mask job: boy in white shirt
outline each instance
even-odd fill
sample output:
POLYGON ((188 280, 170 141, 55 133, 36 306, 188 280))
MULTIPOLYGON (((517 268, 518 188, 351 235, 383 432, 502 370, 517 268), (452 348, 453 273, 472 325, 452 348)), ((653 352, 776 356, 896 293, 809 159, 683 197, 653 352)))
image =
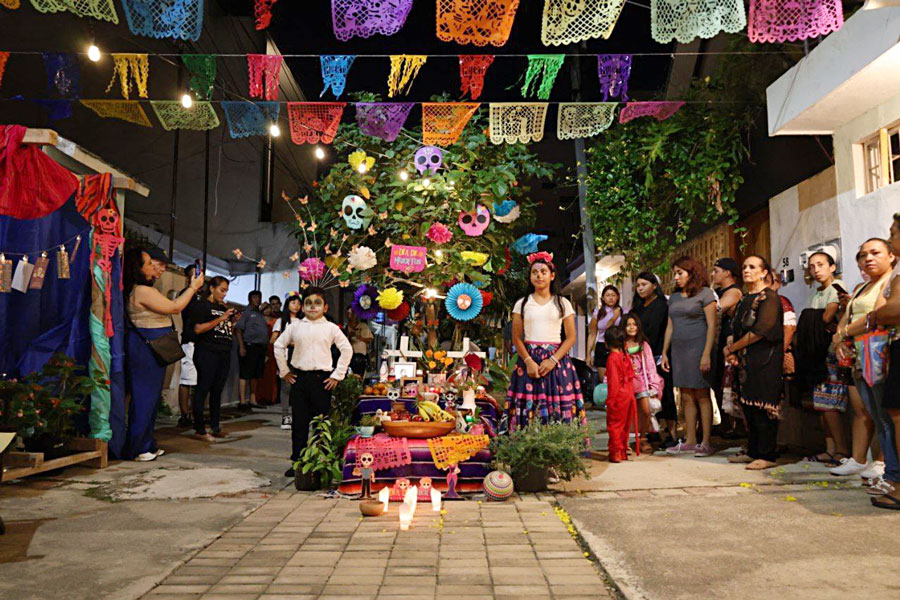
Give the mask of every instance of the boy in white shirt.
POLYGON ((274 354, 278 367, 280 377, 292 385, 290 397, 292 416, 292 467, 285 472, 286 477, 294 477, 293 465, 307 444, 309 427, 313 417, 329 413, 332 391, 345 376, 352 357, 352 346, 338 326, 328 321, 324 316, 328 308, 325 298, 325 291, 317 287, 309 287, 303 294, 303 306, 304 319, 290 323, 274 344, 274 354), (337 366, 332 370, 331 345, 341 350, 337 366), (287 359, 288 346, 294 346, 290 366, 287 359))

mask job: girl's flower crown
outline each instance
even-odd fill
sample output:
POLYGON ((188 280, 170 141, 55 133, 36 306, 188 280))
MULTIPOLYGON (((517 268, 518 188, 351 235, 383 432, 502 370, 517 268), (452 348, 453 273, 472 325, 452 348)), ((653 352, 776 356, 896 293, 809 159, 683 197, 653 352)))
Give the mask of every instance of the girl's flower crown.
POLYGON ((530 265, 537 261, 543 262, 547 264, 553 269, 553 261, 554 257, 551 253, 544 251, 540 251, 528 255, 527 259, 530 265))
POLYGON ((285 294, 285 302, 289 301, 294 297, 300 298, 301 296, 300 292, 298 291, 292 291, 285 294))

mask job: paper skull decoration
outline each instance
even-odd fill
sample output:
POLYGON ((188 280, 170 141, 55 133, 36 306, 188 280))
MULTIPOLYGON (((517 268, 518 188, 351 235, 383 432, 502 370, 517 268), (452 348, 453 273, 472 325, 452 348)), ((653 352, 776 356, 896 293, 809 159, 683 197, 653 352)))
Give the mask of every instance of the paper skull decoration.
POLYGON ((444 402, 446 408, 455 408, 457 395, 455 391, 451 389, 447 389, 441 394, 441 398, 444 402))
POLYGON ((388 389, 386 393, 388 400, 392 401, 399 401, 401 394, 400 388, 393 387, 388 389))
POLYGON ((106 209, 98 212, 95 219, 97 227, 105 234, 115 235, 118 231, 119 215, 114 209, 106 209))
POLYGON ((367 227, 371 220, 371 215, 366 203, 362 197, 355 195, 349 195, 344 198, 342 205, 341 213, 348 227, 355 230, 361 229, 367 227))
POLYGON ((478 204, 474 213, 468 212, 460 212, 458 219, 458 223, 460 227, 468 236, 473 237, 482 235, 487 228, 490 222, 490 213, 486 207, 478 204))
POLYGON ((426 146, 418 149, 414 156, 415 167, 421 175, 428 169, 431 173, 436 173, 442 167, 443 159, 443 149, 433 146, 426 146))
POLYGON ((359 462, 362 467, 365 468, 371 467, 374 462, 374 456, 370 453, 366 452, 361 454, 359 458, 359 462))

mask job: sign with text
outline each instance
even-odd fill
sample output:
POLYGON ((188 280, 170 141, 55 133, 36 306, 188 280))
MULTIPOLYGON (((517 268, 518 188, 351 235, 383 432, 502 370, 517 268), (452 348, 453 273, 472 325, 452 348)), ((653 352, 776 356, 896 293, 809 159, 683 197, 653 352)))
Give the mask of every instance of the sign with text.
POLYGON ((389 265, 392 270, 400 271, 405 273, 420 272, 424 270, 427 264, 425 247, 397 245, 393 245, 391 248, 390 260, 389 265))

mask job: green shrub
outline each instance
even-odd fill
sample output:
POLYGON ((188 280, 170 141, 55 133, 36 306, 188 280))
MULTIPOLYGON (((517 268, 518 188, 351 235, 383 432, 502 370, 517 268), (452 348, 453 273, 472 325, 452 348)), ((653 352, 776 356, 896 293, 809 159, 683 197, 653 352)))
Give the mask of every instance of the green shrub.
POLYGON ((588 435, 585 429, 579 426, 562 423, 552 423, 543 425, 535 421, 528 426, 513 433, 496 437, 490 442, 494 468, 507 470, 514 478, 522 476, 531 469, 551 468, 560 479, 568 481, 579 475, 588 476, 587 467, 582 455, 585 449, 585 441, 588 435))
POLYGON ((323 488, 331 487, 342 480, 343 453, 347 443, 354 433, 354 428, 347 423, 337 423, 323 415, 313 418, 310 426, 311 430, 307 445, 294 465, 294 469, 300 469, 304 474, 317 473, 323 488))

